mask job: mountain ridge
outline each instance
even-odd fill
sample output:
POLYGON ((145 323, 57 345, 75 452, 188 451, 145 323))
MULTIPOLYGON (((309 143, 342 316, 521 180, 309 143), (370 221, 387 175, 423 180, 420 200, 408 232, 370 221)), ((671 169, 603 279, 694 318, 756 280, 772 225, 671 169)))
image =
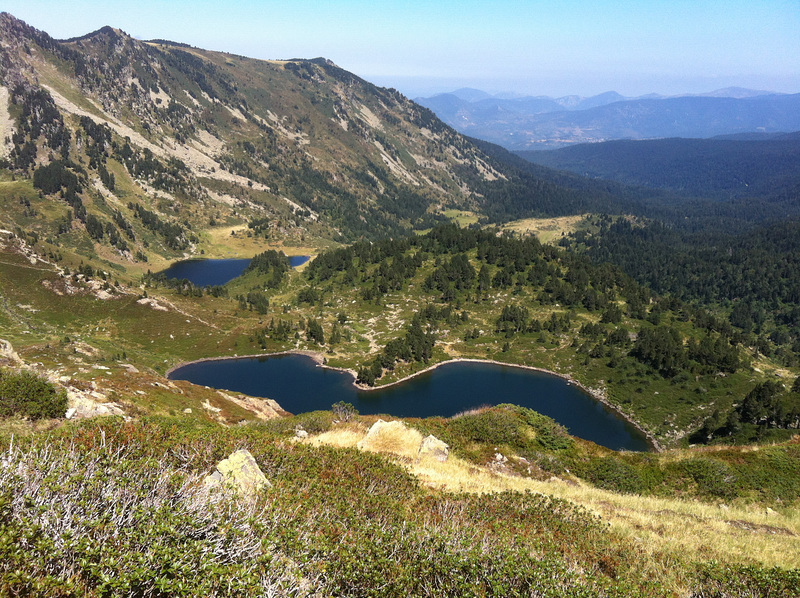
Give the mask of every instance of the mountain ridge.
MULTIPOLYGON (((564 215, 592 210, 608 211, 615 204, 607 190, 582 180, 579 184, 547 169, 520 168, 508 156, 460 134, 429 110, 392 89, 378 87, 324 59, 258 60, 162 40, 140 41, 110 26, 62 43, 3 12, 0 23, 2 69, 0 91, 9 98, 0 109, 8 144, 3 164, 22 176, 40 179, 58 174, 61 180, 48 182, 46 196, 75 213, 29 223, 39 237, 55 239, 67 220, 71 231, 83 231, 89 214, 100 221, 107 233, 96 230, 93 253, 129 228, 134 238, 111 250, 108 258, 125 268, 144 268, 138 256, 158 261, 198 255, 214 226, 241 226, 265 240, 303 244, 312 239, 324 244, 397 236, 429 228, 447 219, 448 210, 470 210, 484 223, 538 215, 564 215), (144 209, 163 223, 154 240, 141 219, 144 209), (159 239, 167 226, 187 242, 159 239), (75 178, 72 192, 65 184, 75 178)), ((10 230, 17 225, 9 213, 2 224, 10 230)))
MULTIPOLYGON (((429 113, 394 90, 379 88, 323 59, 262 61, 199 49, 172 42, 135 40, 117 28, 104 27, 87 35, 60 42, 5 13, 0 16, 3 87, 9 92, 12 129, 19 129, 20 107, 34 95, 53 122, 29 127, 36 138, 18 136, 15 145, 31 154, 22 160, 18 152, 11 156, 12 168, 29 171, 50 162, 43 148, 64 149, 64 158, 77 159, 85 148, 73 144, 81 127, 77 121, 83 117, 112 131, 114 145, 124 145, 123 140, 165 162, 178 161, 185 167, 184 188, 234 218, 230 204, 240 203, 249 217, 282 210, 281 204, 312 213, 316 222, 324 219, 328 237, 390 234, 435 222, 440 208, 473 205, 478 198, 462 179, 464 169, 476 177, 501 178, 473 146, 429 113), (70 138, 63 144, 40 135, 48 127, 56 127, 70 138), (340 203, 348 203, 348 219, 340 213, 340 203), (230 187, 215 201, 220 185, 230 187), (251 194, 262 193, 254 202, 251 194)), ((120 161, 108 149, 104 150, 103 167, 110 157, 114 168, 120 161)))
POLYGON ((573 96, 557 98, 531 96, 509 100, 495 97, 485 98, 471 102, 453 95, 442 94, 428 98, 417 98, 418 102, 434 110, 440 118, 464 134, 490 141, 516 151, 542 149, 552 149, 566 145, 628 138, 703 137, 759 131, 774 132, 797 130, 800 126, 796 111, 800 103, 800 94, 787 94, 737 88, 727 88, 703 94, 687 94, 676 96, 643 96, 628 99, 613 91, 588 98, 573 96))

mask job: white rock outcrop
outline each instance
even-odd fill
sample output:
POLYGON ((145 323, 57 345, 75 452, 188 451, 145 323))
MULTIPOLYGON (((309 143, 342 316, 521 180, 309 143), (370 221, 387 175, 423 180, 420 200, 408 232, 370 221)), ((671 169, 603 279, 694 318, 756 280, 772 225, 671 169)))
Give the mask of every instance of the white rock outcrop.
POLYGON ((402 421, 389 421, 377 420, 370 428, 367 434, 356 445, 358 449, 381 453, 389 453, 411 459, 416 458, 423 436, 416 430, 409 427, 402 421))
POLYGON ((100 392, 92 390, 83 390, 68 386, 67 388, 68 406, 69 407, 65 415, 65 419, 82 419, 103 416, 126 416, 125 411, 118 403, 108 400, 107 396, 100 392))

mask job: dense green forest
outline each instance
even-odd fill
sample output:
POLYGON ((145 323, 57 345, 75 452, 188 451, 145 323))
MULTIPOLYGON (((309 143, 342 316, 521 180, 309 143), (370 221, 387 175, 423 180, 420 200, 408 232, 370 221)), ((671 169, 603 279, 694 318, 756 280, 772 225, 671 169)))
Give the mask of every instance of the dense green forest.
POLYGON ((738 235, 723 233, 694 233, 656 223, 640 225, 621 219, 612 223, 608 220, 597 234, 576 233, 561 242, 577 252, 584 252, 597 262, 610 262, 618 265, 629 275, 659 294, 666 294, 690 302, 712 306, 726 314, 731 324, 748 337, 747 342, 756 346, 763 353, 779 357, 788 365, 797 365, 800 344, 800 222, 786 221, 738 235))
POLYGON ((619 140, 593 144, 582 144, 556 150, 537 152, 518 152, 521 157, 540 165, 569 171, 587 177, 616 181, 624 184, 669 190, 686 196, 725 199, 747 196, 773 196, 787 189, 797 189, 800 179, 797 166, 800 161, 800 137, 796 133, 777 137, 771 136, 763 140, 715 139, 699 139, 619 140))
MULTIPOLYGON (((628 218, 599 218, 599 229, 574 232, 560 244, 599 263, 611 263, 655 293, 707 308, 727 321, 746 344, 790 367, 797 365, 800 348, 800 294, 798 264, 800 260, 800 213, 798 165, 800 143, 796 134, 752 140, 728 139, 674 139, 643 141, 619 141, 582 145, 549 152, 524 153, 525 157, 538 163, 529 165, 530 173, 540 172, 544 164, 595 177, 593 181, 565 171, 553 179, 564 186, 588 192, 592 184, 607 185, 608 196, 616 198, 616 202, 606 200, 602 193, 583 193, 592 199, 591 211, 632 215, 628 218)), ((496 147, 492 155, 526 170, 496 147)))

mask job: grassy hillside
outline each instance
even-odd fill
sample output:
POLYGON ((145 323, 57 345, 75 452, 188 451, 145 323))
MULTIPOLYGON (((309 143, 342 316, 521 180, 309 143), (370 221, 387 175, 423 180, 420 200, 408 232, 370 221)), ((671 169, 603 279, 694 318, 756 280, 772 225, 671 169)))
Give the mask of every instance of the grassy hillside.
POLYGON ((262 592, 305 596, 466 595, 499 596, 655 596, 694 595, 790 597, 798 591, 797 554, 793 539, 800 530, 793 515, 776 512, 766 517, 755 509, 626 497, 552 481, 526 484, 499 471, 469 471, 456 456, 447 462, 399 456, 414 445, 412 428, 363 451, 329 445, 345 435, 362 436, 366 421, 335 425, 315 442, 292 442, 294 420, 230 429, 158 421, 125 423, 108 420, 60 431, 46 442, 17 439, 13 448, 4 446, 3 491, 0 495, 0 525, 9 541, 0 546, 3 592, 55 595, 196 594, 230 596, 262 592), (238 447, 248 448, 273 484, 254 500, 221 498, 209 503, 200 482, 218 460, 238 447), (48 483, 59 470, 73 473, 56 484, 48 483), (459 481, 457 491, 439 484, 459 481))

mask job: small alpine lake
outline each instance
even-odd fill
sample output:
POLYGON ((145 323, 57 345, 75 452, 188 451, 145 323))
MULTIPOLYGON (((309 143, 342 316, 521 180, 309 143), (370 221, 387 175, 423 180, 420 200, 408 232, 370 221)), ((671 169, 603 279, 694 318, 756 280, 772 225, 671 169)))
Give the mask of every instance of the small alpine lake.
MULTIPOLYGON (((201 287, 223 285, 240 276, 251 262, 251 258, 221 259, 206 259, 200 258, 180 261, 173 264, 162 272, 168 279, 186 279, 196 286, 201 287)), ((310 256, 304 255, 288 256, 292 269, 309 261, 310 256)))
POLYGON ((357 389, 350 373, 320 366, 312 357, 298 354, 282 354, 267 356, 198 361, 178 367, 169 373, 169 379, 186 380, 199 385, 230 390, 277 401, 284 409, 294 414, 327 409, 339 401, 350 403, 362 414, 385 414, 397 417, 448 417, 476 407, 509 403, 529 408, 548 416, 566 427, 571 434, 615 450, 648 451, 652 447, 641 431, 581 388, 556 375, 531 369, 489 362, 469 361, 444 362, 437 367, 392 385, 368 390, 357 389))

